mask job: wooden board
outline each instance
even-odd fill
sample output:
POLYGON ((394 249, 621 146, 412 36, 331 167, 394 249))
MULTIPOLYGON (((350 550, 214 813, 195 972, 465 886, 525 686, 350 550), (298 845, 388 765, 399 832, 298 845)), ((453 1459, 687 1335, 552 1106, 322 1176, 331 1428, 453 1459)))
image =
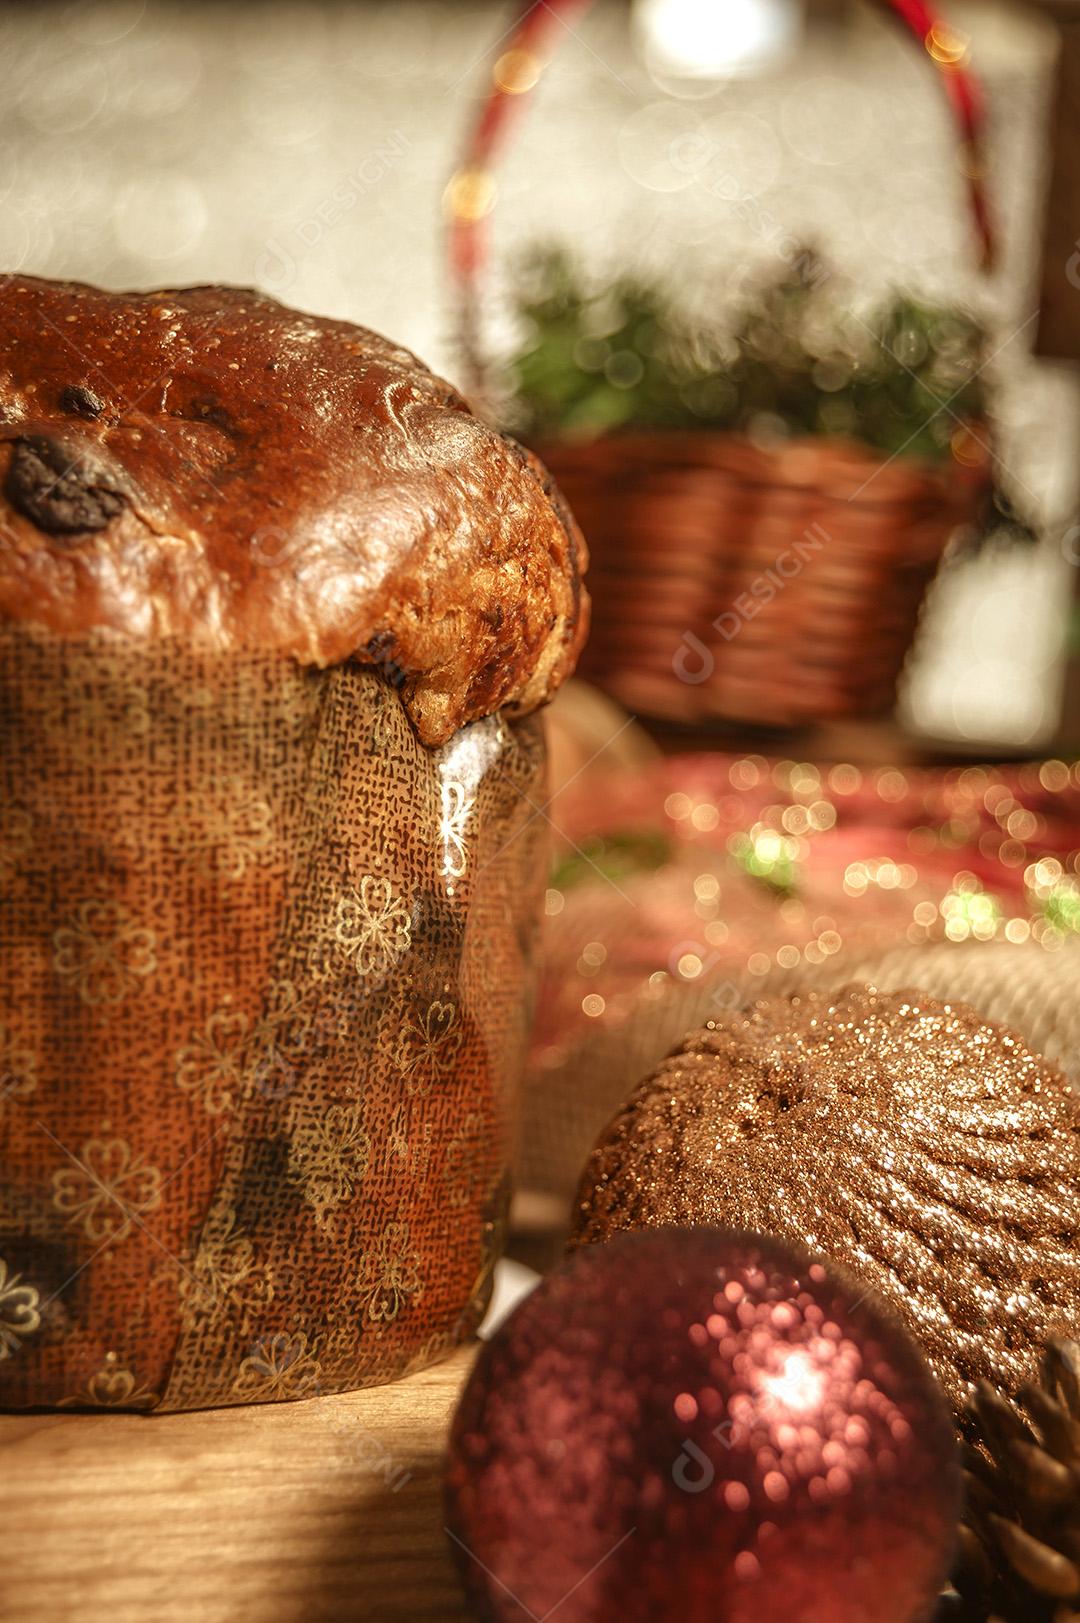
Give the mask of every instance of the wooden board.
POLYGON ((117 1414, 0 1415, 0 1478, 3 1508, 0 1553, 0 1618, 101 1623, 264 1623, 306 1623, 310 1620, 457 1620, 466 1618, 440 1512, 442 1457, 448 1420, 475 1353, 470 1348, 430 1370, 388 1387, 288 1404, 155 1417, 117 1414))

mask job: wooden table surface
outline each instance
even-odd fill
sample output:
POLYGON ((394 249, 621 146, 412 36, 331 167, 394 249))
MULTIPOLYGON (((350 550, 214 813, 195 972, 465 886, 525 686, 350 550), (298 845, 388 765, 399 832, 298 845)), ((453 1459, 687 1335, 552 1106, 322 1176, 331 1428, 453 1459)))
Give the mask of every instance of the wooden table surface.
POLYGON ((444 1531, 440 1500, 442 1455, 449 1417, 475 1353, 468 1348, 443 1364, 391 1386, 295 1403, 174 1415, 66 1414, 0 1415, 0 1618, 99 1623, 307 1623, 311 1620, 458 1620, 466 1617, 444 1531))

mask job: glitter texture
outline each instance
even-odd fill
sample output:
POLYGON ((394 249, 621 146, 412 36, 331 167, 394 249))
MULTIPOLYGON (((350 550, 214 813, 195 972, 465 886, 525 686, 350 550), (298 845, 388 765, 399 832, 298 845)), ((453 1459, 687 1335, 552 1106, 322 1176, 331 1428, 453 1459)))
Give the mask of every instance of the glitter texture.
POLYGON ((902 1315, 954 1403, 963 1404, 971 1383, 982 1376, 1010 1393, 1036 1375, 1040 1348, 1050 1333, 1076 1334, 1080 1313, 1080 1104, 1057 1069, 1025 1048, 1019 1037, 960 1004, 942 1004, 915 991, 886 995, 864 986, 837 993, 769 998, 694 1033, 629 1098, 598 1144, 586 1167, 578 1197, 572 1244, 596 1242, 626 1228, 721 1223, 782 1235, 830 1258, 880 1292, 902 1315))
POLYGON ((909 1623, 928 1616, 947 1567, 958 1505, 958 1475, 948 1408, 909 1336, 863 1288, 793 1246, 745 1233, 702 1229, 628 1234, 580 1253, 539 1287, 481 1354, 452 1427, 447 1483, 447 1524, 477 1616, 500 1620, 557 1616, 560 1623, 619 1618, 627 1623, 754 1623, 789 1618, 806 1623, 909 1623))

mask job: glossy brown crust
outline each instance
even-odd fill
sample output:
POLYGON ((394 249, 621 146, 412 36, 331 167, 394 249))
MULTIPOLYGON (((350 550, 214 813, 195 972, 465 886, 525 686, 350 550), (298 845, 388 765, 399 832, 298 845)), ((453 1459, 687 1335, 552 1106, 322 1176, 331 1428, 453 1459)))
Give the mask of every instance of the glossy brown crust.
POLYGON ((299 314, 253 291, 212 287, 140 294, 108 294, 83 285, 14 277, 0 284, 0 620, 23 621, 66 635, 98 628, 140 641, 176 640, 211 650, 274 650, 320 668, 350 659, 386 668, 425 743, 440 744, 466 722, 504 708, 519 715, 545 702, 570 672, 587 628, 584 543, 538 460, 473 416, 464 400, 405 350, 362 328, 299 314))

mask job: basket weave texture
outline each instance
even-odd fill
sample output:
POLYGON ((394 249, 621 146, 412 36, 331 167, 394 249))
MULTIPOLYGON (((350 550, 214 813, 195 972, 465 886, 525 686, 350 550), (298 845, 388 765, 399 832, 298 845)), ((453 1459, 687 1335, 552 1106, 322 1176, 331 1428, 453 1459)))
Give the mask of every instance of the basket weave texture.
POLYGON ((882 713, 890 708, 925 594, 953 532, 974 513, 974 484, 956 472, 907 458, 889 460, 853 442, 816 437, 762 447, 735 433, 633 431, 587 441, 549 439, 536 447, 566 495, 590 543, 593 632, 580 671, 633 711, 685 724, 725 718, 782 727, 828 718, 882 713))

